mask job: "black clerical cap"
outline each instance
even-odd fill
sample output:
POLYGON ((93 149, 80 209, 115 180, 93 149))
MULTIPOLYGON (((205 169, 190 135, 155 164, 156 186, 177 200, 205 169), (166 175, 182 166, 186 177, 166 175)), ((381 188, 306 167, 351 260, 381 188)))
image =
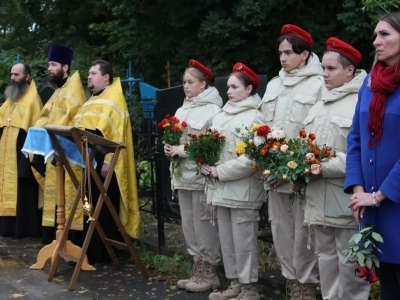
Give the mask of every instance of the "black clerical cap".
POLYGON ((69 66, 71 66, 73 54, 74 52, 71 48, 60 45, 59 45, 54 44, 50 46, 48 61, 53 61, 57 62, 61 64, 66 64, 69 66))

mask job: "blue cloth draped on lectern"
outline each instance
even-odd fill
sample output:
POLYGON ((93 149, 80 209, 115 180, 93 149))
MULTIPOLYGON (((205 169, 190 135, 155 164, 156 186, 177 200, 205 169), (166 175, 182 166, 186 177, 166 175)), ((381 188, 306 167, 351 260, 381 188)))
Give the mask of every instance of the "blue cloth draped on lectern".
MULTIPOLYGON (((21 151, 27 158, 29 153, 44 156, 44 161, 45 163, 53 158, 57 153, 53 147, 50 137, 46 129, 37 127, 32 127, 28 129, 28 133, 23 147, 21 151)), ((85 167, 85 163, 79 150, 76 144, 72 141, 59 135, 55 135, 65 155, 70 163, 78 166, 85 167)), ((93 159, 93 166, 96 167, 96 163, 93 159)))

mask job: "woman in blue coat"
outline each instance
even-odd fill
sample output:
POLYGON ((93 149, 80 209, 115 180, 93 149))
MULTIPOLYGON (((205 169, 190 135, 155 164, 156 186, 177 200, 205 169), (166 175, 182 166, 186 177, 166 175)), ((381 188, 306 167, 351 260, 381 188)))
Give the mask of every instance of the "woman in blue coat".
POLYGON ((352 127, 348 137, 348 148, 346 168, 345 192, 352 193, 349 205, 357 222, 372 225, 383 237, 385 243, 379 243, 378 248, 383 252, 377 253, 380 264, 381 300, 400 299, 400 132, 400 13, 391 13, 380 18, 374 32, 375 36, 374 45, 376 52, 376 58, 370 75, 365 80, 360 90, 352 127))

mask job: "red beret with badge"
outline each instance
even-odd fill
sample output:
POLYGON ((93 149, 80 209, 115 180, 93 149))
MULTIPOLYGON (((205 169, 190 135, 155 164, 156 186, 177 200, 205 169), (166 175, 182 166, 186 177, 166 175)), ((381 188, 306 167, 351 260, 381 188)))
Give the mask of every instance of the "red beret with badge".
POLYGON ((313 42, 311 34, 304 30, 298 26, 290 24, 286 24, 282 26, 281 31, 281 36, 286 35, 293 35, 303 40, 311 47, 313 43, 313 42))
POLYGON ((254 85, 254 87, 257 87, 259 83, 259 78, 257 74, 252 70, 244 64, 240 62, 238 62, 233 66, 232 71, 233 72, 240 72, 247 76, 251 81, 254 85))
POLYGON ((201 72, 207 77, 209 81, 212 81, 213 77, 213 75, 212 71, 196 60, 192 59, 189 62, 189 67, 192 67, 197 69, 201 72))
POLYGON ((346 58, 356 66, 358 65, 361 60, 361 54, 359 51, 349 44, 339 39, 334 37, 330 37, 326 42, 326 48, 327 50, 336 52, 340 54, 346 58))

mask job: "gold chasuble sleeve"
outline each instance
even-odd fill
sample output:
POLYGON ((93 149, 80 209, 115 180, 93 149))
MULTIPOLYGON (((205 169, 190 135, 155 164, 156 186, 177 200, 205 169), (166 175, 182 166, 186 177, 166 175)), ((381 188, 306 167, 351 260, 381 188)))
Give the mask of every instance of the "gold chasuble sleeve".
POLYGON ((112 84, 105 89, 99 96, 93 96, 83 105, 75 116, 72 125, 81 129, 100 130, 104 137, 112 141, 121 143, 127 147, 121 151, 115 170, 121 195, 120 208, 120 217, 125 229, 130 236, 137 239, 139 235, 140 217, 136 178, 136 174, 134 162, 134 153, 132 132, 130 118, 125 98, 123 94, 121 83, 119 78, 115 78, 112 84))
POLYGON ((27 132, 29 127, 33 126, 39 116, 42 107, 42 103, 36 87, 35 81, 32 80, 27 90, 23 96, 15 102, 8 98, 0 108, 0 128, 2 128, 2 134, 0 138, 0 216, 16 216, 18 173, 17 151, 17 140, 20 130, 27 132))
MULTIPOLYGON (((86 96, 81 81, 80 76, 78 71, 72 71, 70 76, 62 87, 55 90, 52 96, 45 105, 42 110, 39 118, 35 124, 35 127, 43 127, 48 124, 60 125, 65 126, 69 126, 78 110, 86 100, 86 96)), ((46 165, 46 176, 42 177, 34 168, 33 170, 35 177, 44 191, 44 200, 42 225, 52 227, 55 223, 55 210, 57 193, 56 192, 56 167, 49 162, 46 165)), ((65 199, 66 217, 69 216, 70 206, 76 195, 77 191, 67 172, 65 175, 65 199)), ((71 229, 79 230, 83 230, 83 220, 82 209, 77 209, 71 229)), ((79 181, 81 177, 81 168, 72 164, 72 168, 79 181)))

